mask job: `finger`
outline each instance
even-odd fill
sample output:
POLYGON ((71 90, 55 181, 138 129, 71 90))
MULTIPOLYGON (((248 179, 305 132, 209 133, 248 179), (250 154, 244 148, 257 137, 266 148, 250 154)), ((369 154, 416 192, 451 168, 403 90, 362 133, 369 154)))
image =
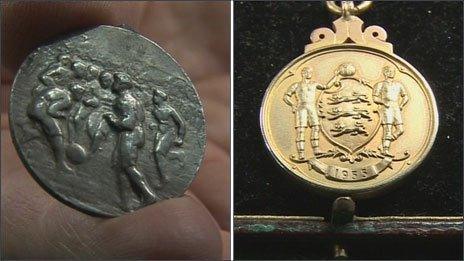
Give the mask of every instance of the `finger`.
POLYGON ((205 209, 195 201, 188 197, 173 199, 161 202, 124 216, 103 221, 78 212, 56 201, 48 200, 48 204, 44 204, 43 200, 34 200, 34 207, 24 199, 19 201, 7 197, 6 203, 2 206, 5 212, 3 228, 3 239, 6 244, 5 256, 9 258, 110 258, 155 259, 219 259, 222 252, 222 243, 216 223, 205 209), (41 207, 37 209, 37 202, 41 207))
MULTIPOLYGON (((222 243, 222 260, 230 260, 230 229, 225 230, 221 229, 220 232, 222 243)), ((204 206, 204 204, 191 190, 187 190, 185 194, 185 195, 190 197, 199 203, 204 206)))
POLYGON ((2 2, 2 31, 3 35, 8 36, 3 38, 2 78, 11 80, 14 73, 28 54, 34 49, 46 42, 50 41, 60 35, 81 29, 101 24, 119 25, 126 24, 135 28, 138 26, 139 20, 143 11, 144 2, 107 2, 103 1, 87 2, 52 2, 30 1, 11 1, 9 2, 2 2))
POLYGON ((222 258, 224 260, 229 260, 231 259, 230 250, 230 243, 231 239, 230 237, 230 233, 231 232, 222 230, 221 233, 222 243, 223 247, 222 258))
POLYGON ((197 86, 202 103, 203 103, 207 125, 207 138, 215 143, 227 152, 230 150, 230 87, 229 80, 230 76, 226 74, 225 74, 198 82, 197 86))
POLYGON ((65 205, 48 195, 31 177, 20 163, 17 156, 6 159, 5 155, 16 155, 5 130, 2 133, 2 162, 9 160, 10 164, 6 167, 2 164, 1 190, 2 194, 2 235, 4 256, 10 258, 133 258, 162 259, 166 258, 185 259, 220 259, 222 246, 218 226, 210 214, 201 204, 189 197, 178 198, 160 202, 130 214, 121 217, 110 219, 96 218, 77 211, 65 205), (5 175, 6 170, 15 172, 5 175))
POLYGON ((222 242, 217 225, 214 220, 205 208, 193 199, 189 197, 185 197, 163 201, 138 211, 132 214, 123 216, 117 219, 105 221, 103 229, 105 237, 103 238, 101 246, 111 250, 109 257, 114 256, 115 251, 117 257, 172 259, 220 259, 222 252, 222 242), (129 239, 133 242, 131 247, 127 247, 127 241, 129 239), (115 248, 119 250, 114 251, 115 248))
POLYGON ((229 79, 229 75, 224 75, 202 81, 197 85, 205 110, 207 126, 207 135, 208 141, 204 160, 201 166, 198 174, 191 186, 192 191, 211 212, 222 229, 226 230, 230 230, 230 157, 229 153, 230 143, 230 105, 229 79))
POLYGON ((230 64, 229 57, 230 30, 229 3, 195 2, 180 2, 170 1, 168 2, 151 2, 147 4, 140 30, 144 34, 149 38, 154 39, 178 61, 195 82, 209 77, 229 71, 230 64))
POLYGON ((209 210, 223 230, 230 230, 230 178, 229 169, 230 159, 228 154, 213 143, 208 143, 207 145, 204 162, 201 166, 198 174, 192 183, 190 189, 194 194, 209 210))
POLYGON ((197 82, 197 88, 202 99, 206 102, 212 100, 226 107, 222 111, 225 113, 223 119, 228 122, 227 118, 230 113, 229 109, 230 105, 230 77, 229 72, 218 75, 214 75, 204 80, 197 82))
MULTIPOLYGON (((2 113, 2 115, 8 111, 9 96, 10 94, 11 83, 4 83, 2 82, 0 86, 0 113, 2 113)), ((2 117, 1 120, 1 128, 3 129, 8 128, 8 121, 2 117)), ((3 77, 2 80, 3 82, 3 77)))
POLYGON ((1 172, 2 176, 8 173, 14 172, 22 168, 20 161, 13 146, 10 135, 9 136, 8 122, 7 118, 3 112, 1 115, 2 120, 1 121, 1 149, 2 147, 1 154, 1 172))

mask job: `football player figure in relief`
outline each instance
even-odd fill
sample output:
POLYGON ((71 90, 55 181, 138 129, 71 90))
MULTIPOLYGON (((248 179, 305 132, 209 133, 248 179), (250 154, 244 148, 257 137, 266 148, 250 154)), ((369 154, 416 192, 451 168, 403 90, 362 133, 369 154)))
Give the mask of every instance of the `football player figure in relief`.
POLYGON ((379 110, 381 117, 381 123, 383 128, 382 145, 381 150, 384 155, 392 156, 389 151, 392 140, 393 141, 403 134, 404 130, 401 112, 402 110, 409 100, 409 98, 402 83, 394 80, 395 74, 395 68, 386 65, 382 70, 385 79, 374 86, 373 93, 373 100, 375 103, 380 105, 379 110))
POLYGON ((311 135, 310 139, 314 155, 322 154, 319 148, 319 138, 320 126, 316 104, 316 94, 317 90, 325 90, 330 88, 335 85, 339 85, 339 72, 337 69, 335 77, 332 78, 327 85, 319 83, 311 79, 313 70, 311 67, 304 67, 301 72, 302 80, 291 85, 284 96, 285 103, 292 107, 292 110, 295 115, 296 144, 298 155, 291 157, 295 159, 302 161, 306 159, 305 150, 305 139, 306 141, 305 133, 308 126, 311 128, 311 135))
POLYGON ((145 143, 145 138, 143 124, 145 118, 144 109, 141 103, 136 99, 132 93, 132 89, 134 84, 129 75, 122 73, 114 73, 114 82, 112 89, 117 96, 113 108, 113 112, 106 112, 103 116, 108 122, 119 134, 117 144, 113 156, 113 160, 120 165, 128 176, 130 180, 137 188, 142 197, 145 202, 154 202, 157 198, 154 192, 150 186, 146 177, 137 167, 138 153, 145 143))
POLYGON ((161 179, 164 183, 168 181, 167 170, 170 162, 167 159, 169 153, 170 153, 177 157, 181 156, 182 152, 178 151, 174 151, 170 152, 171 148, 175 146, 181 146, 183 142, 186 130, 185 121, 174 108, 173 108, 167 103, 168 97, 165 93, 159 90, 155 90, 153 94, 153 99, 154 109, 152 112, 158 123, 158 131, 155 137, 154 155, 157 162, 158 167, 161 179))

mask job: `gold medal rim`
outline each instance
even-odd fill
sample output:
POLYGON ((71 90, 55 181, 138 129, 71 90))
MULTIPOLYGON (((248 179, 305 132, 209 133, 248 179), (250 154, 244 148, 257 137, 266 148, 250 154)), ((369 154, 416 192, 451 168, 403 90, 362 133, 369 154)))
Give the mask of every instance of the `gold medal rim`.
POLYGON ((338 44, 324 47, 322 47, 305 53, 297 57, 290 62, 279 71, 268 86, 263 97, 260 110, 260 130, 264 140, 267 149, 280 166, 293 176, 302 180, 307 184, 316 189, 316 192, 320 192, 330 195, 347 195, 358 198, 372 197, 386 192, 393 188, 406 178, 410 176, 414 171, 424 160, 428 156, 435 141, 438 130, 439 122, 438 110, 434 94, 428 82, 418 70, 408 62, 399 56, 393 53, 389 53, 379 49, 367 46, 356 44, 338 44), (272 89, 276 87, 276 83, 283 73, 296 63, 304 59, 320 53, 336 50, 365 50, 375 53, 399 63, 411 71, 417 79, 423 89, 432 110, 431 115, 431 130, 428 138, 428 142, 424 145, 422 152, 414 163, 405 171, 399 172, 391 177, 376 185, 363 188, 346 189, 342 189, 322 184, 317 183, 304 177, 288 168, 276 154, 271 147, 270 140, 267 136, 265 124, 266 104, 269 98, 272 89))

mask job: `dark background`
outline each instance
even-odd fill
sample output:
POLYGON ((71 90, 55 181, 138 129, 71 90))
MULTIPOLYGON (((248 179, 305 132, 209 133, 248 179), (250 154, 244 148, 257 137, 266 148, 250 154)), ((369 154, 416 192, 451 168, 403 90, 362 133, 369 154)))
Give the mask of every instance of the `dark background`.
MULTIPOLYGON (((462 260, 462 237, 457 237, 435 238, 432 240, 428 238, 400 237, 375 237, 357 238, 354 240, 345 240, 344 246, 350 259, 375 260, 383 259, 394 260, 409 260, 414 259, 427 260, 444 260, 451 259, 462 260)), ((333 259, 332 255, 334 240, 325 238, 314 238, 292 237, 280 236, 279 238, 273 237, 268 237, 234 236, 234 259, 239 259, 256 260, 260 259, 269 260, 275 260, 302 259, 306 260, 323 259, 333 259)))
MULTIPOLYGON (((259 126, 259 112, 263 96, 268 85, 281 68, 303 53, 304 46, 309 42, 309 33, 320 27, 332 27, 332 22, 339 17, 329 12, 322 1, 314 2, 234 2, 234 194, 234 211, 236 215, 303 215, 328 216, 333 199, 315 194, 310 187, 281 169, 265 147, 259 126)), ((393 43, 395 53, 406 60, 419 70, 428 81, 436 97, 440 120, 436 141, 428 157, 402 185, 387 194, 370 199, 358 200, 356 214, 360 216, 377 216, 396 215, 419 216, 462 216, 463 202, 462 185, 462 79, 463 75, 462 20, 462 2, 379 2, 375 1, 370 10, 360 16, 366 26, 379 25, 387 31, 389 42, 393 43)), ((293 256, 279 257, 263 249, 257 251, 257 245, 251 250, 245 246, 252 243, 248 239, 238 237, 236 241, 236 258, 259 258, 252 253, 267 253, 276 258, 289 258, 293 256)))

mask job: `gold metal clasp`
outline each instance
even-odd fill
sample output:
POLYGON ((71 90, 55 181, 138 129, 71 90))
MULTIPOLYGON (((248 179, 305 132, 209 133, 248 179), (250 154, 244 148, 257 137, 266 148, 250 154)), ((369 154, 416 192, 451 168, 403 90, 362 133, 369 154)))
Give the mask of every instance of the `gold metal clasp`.
POLYGON ((393 53, 393 48, 392 44, 386 41, 387 37, 386 31, 382 28, 378 26, 370 26, 364 29, 363 28, 363 22, 359 17, 355 16, 365 11, 371 6, 373 1, 364 1, 358 5, 355 5, 353 1, 341 1, 341 6, 337 5, 334 1, 327 1, 326 3, 328 8, 331 12, 343 16, 333 22, 333 30, 328 28, 318 28, 312 32, 310 38, 311 42, 305 46, 305 52, 307 52, 323 47, 347 43, 367 46, 384 51, 388 53, 393 53))
POLYGON ((369 9, 372 4, 373 1, 364 1, 358 5, 355 5, 353 1, 341 1, 341 6, 337 5, 335 1, 326 1, 327 9, 328 7, 329 11, 335 14, 345 16, 354 15, 358 15, 364 12, 368 9, 369 9))

